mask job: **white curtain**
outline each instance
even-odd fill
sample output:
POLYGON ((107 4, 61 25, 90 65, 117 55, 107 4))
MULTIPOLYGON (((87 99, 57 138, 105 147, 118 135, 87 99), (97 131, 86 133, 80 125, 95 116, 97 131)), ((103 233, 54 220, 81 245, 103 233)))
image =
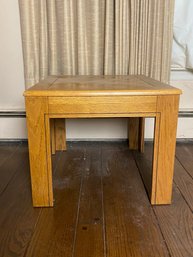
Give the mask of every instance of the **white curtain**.
POLYGON ((169 79, 171 60, 171 47, 172 41, 174 0, 19 0, 21 23, 25 71, 26 87, 29 87, 49 75, 56 75, 63 74, 74 75, 78 74, 82 75, 121 74, 143 74, 162 81, 166 83, 169 79))
POLYGON ((176 0, 175 6, 174 25, 174 39, 173 43, 172 60, 172 68, 177 69, 193 69, 193 0, 176 0))

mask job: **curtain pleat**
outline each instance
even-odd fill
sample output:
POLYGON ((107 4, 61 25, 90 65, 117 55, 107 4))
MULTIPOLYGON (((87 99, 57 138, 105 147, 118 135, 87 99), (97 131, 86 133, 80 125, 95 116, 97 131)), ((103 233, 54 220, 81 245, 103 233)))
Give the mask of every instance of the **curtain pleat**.
POLYGON ((171 54, 173 23, 174 0, 64 0, 19 0, 24 61, 25 79, 27 88, 49 75, 114 75, 141 74, 146 75, 163 82, 169 82, 171 54))

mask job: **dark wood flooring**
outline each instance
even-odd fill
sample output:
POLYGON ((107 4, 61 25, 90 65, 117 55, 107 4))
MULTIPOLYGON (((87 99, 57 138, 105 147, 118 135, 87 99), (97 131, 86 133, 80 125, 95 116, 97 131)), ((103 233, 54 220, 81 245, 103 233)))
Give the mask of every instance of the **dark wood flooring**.
POLYGON ((149 202, 148 196, 151 183, 151 168, 152 144, 146 143, 145 154, 128 150, 127 142, 73 142, 68 144, 68 152, 58 152, 53 158, 53 178, 55 202, 55 208, 32 208, 28 154, 27 143, 0 143, 0 257, 24 256, 29 257, 137 257, 160 257, 164 256, 181 257, 193 257, 193 143, 181 143, 177 144, 173 193, 173 205, 152 207, 149 202))

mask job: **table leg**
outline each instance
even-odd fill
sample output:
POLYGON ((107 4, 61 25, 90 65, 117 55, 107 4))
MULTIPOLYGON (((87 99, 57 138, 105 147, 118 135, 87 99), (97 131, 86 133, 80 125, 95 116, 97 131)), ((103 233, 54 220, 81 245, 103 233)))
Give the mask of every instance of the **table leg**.
POLYGON ((152 181, 152 185, 151 204, 171 204, 172 189, 173 177, 175 154, 176 138, 176 133, 178 116, 179 96, 175 96, 171 95, 172 96, 158 96, 157 109, 157 115, 155 119, 154 145, 153 166, 152 181))
POLYGON ((52 119, 50 120, 51 128, 51 148, 52 154, 55 154, 56 151, 66 150, 67 149, 66 142, 66 134, 65 119, 62 119, 58 118, 56 119, 52 119))
POLYGON ((63 118, 56 118, 58 119, 54 119, 55 127, 55 141, 56 151, 59 150, 65 150, 67 149, 66 144, 66 132, 65 119, 63 118))
POLYGON ((32 191, 33 205, 34 207, 47 206, 53 206, 53 194, 52 181, 51 158, 50 135, 50 127, 49 120, 45 115, 48 111, 47 97, 26 97, 26 112, 28 132, 29 155, 30 159, 30 167, 31 179, 32 191))
POLYGON ((145 118, 141 117, 140 118, 134 117, 135 118, 131 117, 128 120, 128 130, 129 148, 132 150, 139 150, 140 152, 144 152, 144 140, 145 118))
POLYGON ((51 137, 51 150, 52 154, 55 154, 56 150, 56 146, 55 135, 55 120, 54 119, 50 119, 50 123, 51 137))

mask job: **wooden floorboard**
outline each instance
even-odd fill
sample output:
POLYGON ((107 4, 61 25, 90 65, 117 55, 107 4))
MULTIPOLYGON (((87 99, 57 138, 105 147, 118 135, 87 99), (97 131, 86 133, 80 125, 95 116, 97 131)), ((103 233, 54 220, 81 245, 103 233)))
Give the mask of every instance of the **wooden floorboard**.
POLYGON ((146 143, 145 146, 145 152, 143 153, 136 151, 132 151, 134 158, 142 179, 145 186, 146 191, 149 198, 149 200, 151 195, 152 177, 152 166, 153 148, 153 144, 151 143, 146 143))
POLYGON ((128 150, 128 145, 124 142, 86 142, 74 142, 68 144, 67 152, 58 152, 53 157, 53 176, 55 204, 54 208, 32 208, 28 154, 27 145, 22 143, 12 145, 0 144, 0 186, 1 190, 0 201, 0 257, 30 257, 113 257, 193 257, 193 215, 192 211, 193 195, 193 181, 192 177, 193 149, 192 144, 177 144, 172 205, 151 207, 145 188, 151 185, 151 171, 152 145, 146 144, 144 154, 128 150))
POLYGON ((186 170, 192 178, 193 180, 193 142, 189 142, 191 143, 178 143, 177 145, 176 152, 176 156, 178 160, 179 160, 181 164, 186 170))
POLYGON ((108 150, 103 150, 102 153, 104 196, 104 209, 106 230, 107 252, 107 257, 128 256, 134 256, 138 257, 145 256, 151 257, 158 256, 169 256, 166 246, 161 234, 156 218, 148 200, 136 165, 130 150, 123 150, 113 149, 113 145, 112 148, 108 150))
POLYGON ((80 200, 79 216, 76 234, 76 239, 74 253, 74 257, 83 257, 87 256, 98 257, 98 256, 103 257, 104 255, 104 250, 103 219, 102 189, 101 178, 101 150, 100 143, 96 148, 96 144, 90 144, 90 142, 86 148, 85 158, 86 166, 83 175, 83 181, 80 200))
POLYGON ((11 151, 10 146, 5 148, 5 151, 2 151, 4 155, 7 153, 7 158, 5 157, 3 162, 0 166, 0 196, 5 189, 15 174, 20 171, 22 164, 24 159, 28 158, 28 153, 27 146, 24 142, 23 144, 13 146, 13 152, 11 151))
MULTIPOLYGON (((181 256, 184 257, 189 257, 193 256, 193 216, 191 209, 193 200, 192 188, 193 182, 192 178, 186 171, 176 158, 175 163, 174 181, 173 192, 172 204, 167 206, 159 206, 153 207, 161 230, 169 250, 171 257, 177 257, 181 256)), ((135 152, 134 155, 142 176, 145 183, 150 180, 151 176, 151 168, 150 161, 152 157, 152 152, 153 146, 152 142, 145 145, 145 153, 143 154, 135 152)), ((177 149, 178 153, 182 156, 183 149, 177 145, 177 149)), ((147 183, 146 186, 150 186, 147 183)))
POLYGON ((190 209, 179 191, 174 184, 173 195, 173 201, 172 205, 164 206, 159 206, 153 207, 154 209, 164 237, 172 257, 189 257, 193 256, 193 215, 190 209))
POLYGON ((17 148, 18 147, 22 144, 18 142, 11 143, 13 142, 8 143, 4 142, 0 142, 0 166, 8 159, 12 157, 12 156, 16 150, 17 148))
MULTIPOLYGON (((191 176, 186 171, 179 161, 176 158, 175 163, 174 181, 180 191, 182 195, 186 201, 186 202, 192 211, 193 211, 193 180, 191 176)), ((192 164, 193 166, 193 163, 192 164)))
MULTIPOLYGON (((22 161, 20 164, 20 169, 18 169, 14 177, 9 184, 6 189, 0 197, 0 256, 3 257, 23 256, 33 233, 40 211, 40 209, 35 209, 32 207, 31 194, 29 173, 29 169, 28 154, 27 146, 21 146, 22 150, 18 156, 22 161)), ((8 160, 3 164, 9 166, 9 170, 4 169, 0 172, 10 172, 10 163, 12 164, 12 168, 14 171, 14 162, 18 163, 14 156, 12 161, 8 160)), ((6 178, 6 176, 3 177, 6 178)))
POLYGON ((51 256, 56 257, 60 256, 67 257, 71 257, 73 253, 74 244, 75 240, 75 235, 77 215, 78 209, 79 195, 83 176, 83 172, 82 172, 85 168, 85 161, 84 156, 85 152, 85 148, 82 144, 82 147, 77 146, 77 148, 75 143, 72 148, 70 144, 67 152, 62 152, 59 160, 54 178, 54 186, 55 208, 44 208, 41 214, 35 231, 27 251, 25 255, 27 257, 31 256, 40 257, 51 256))

